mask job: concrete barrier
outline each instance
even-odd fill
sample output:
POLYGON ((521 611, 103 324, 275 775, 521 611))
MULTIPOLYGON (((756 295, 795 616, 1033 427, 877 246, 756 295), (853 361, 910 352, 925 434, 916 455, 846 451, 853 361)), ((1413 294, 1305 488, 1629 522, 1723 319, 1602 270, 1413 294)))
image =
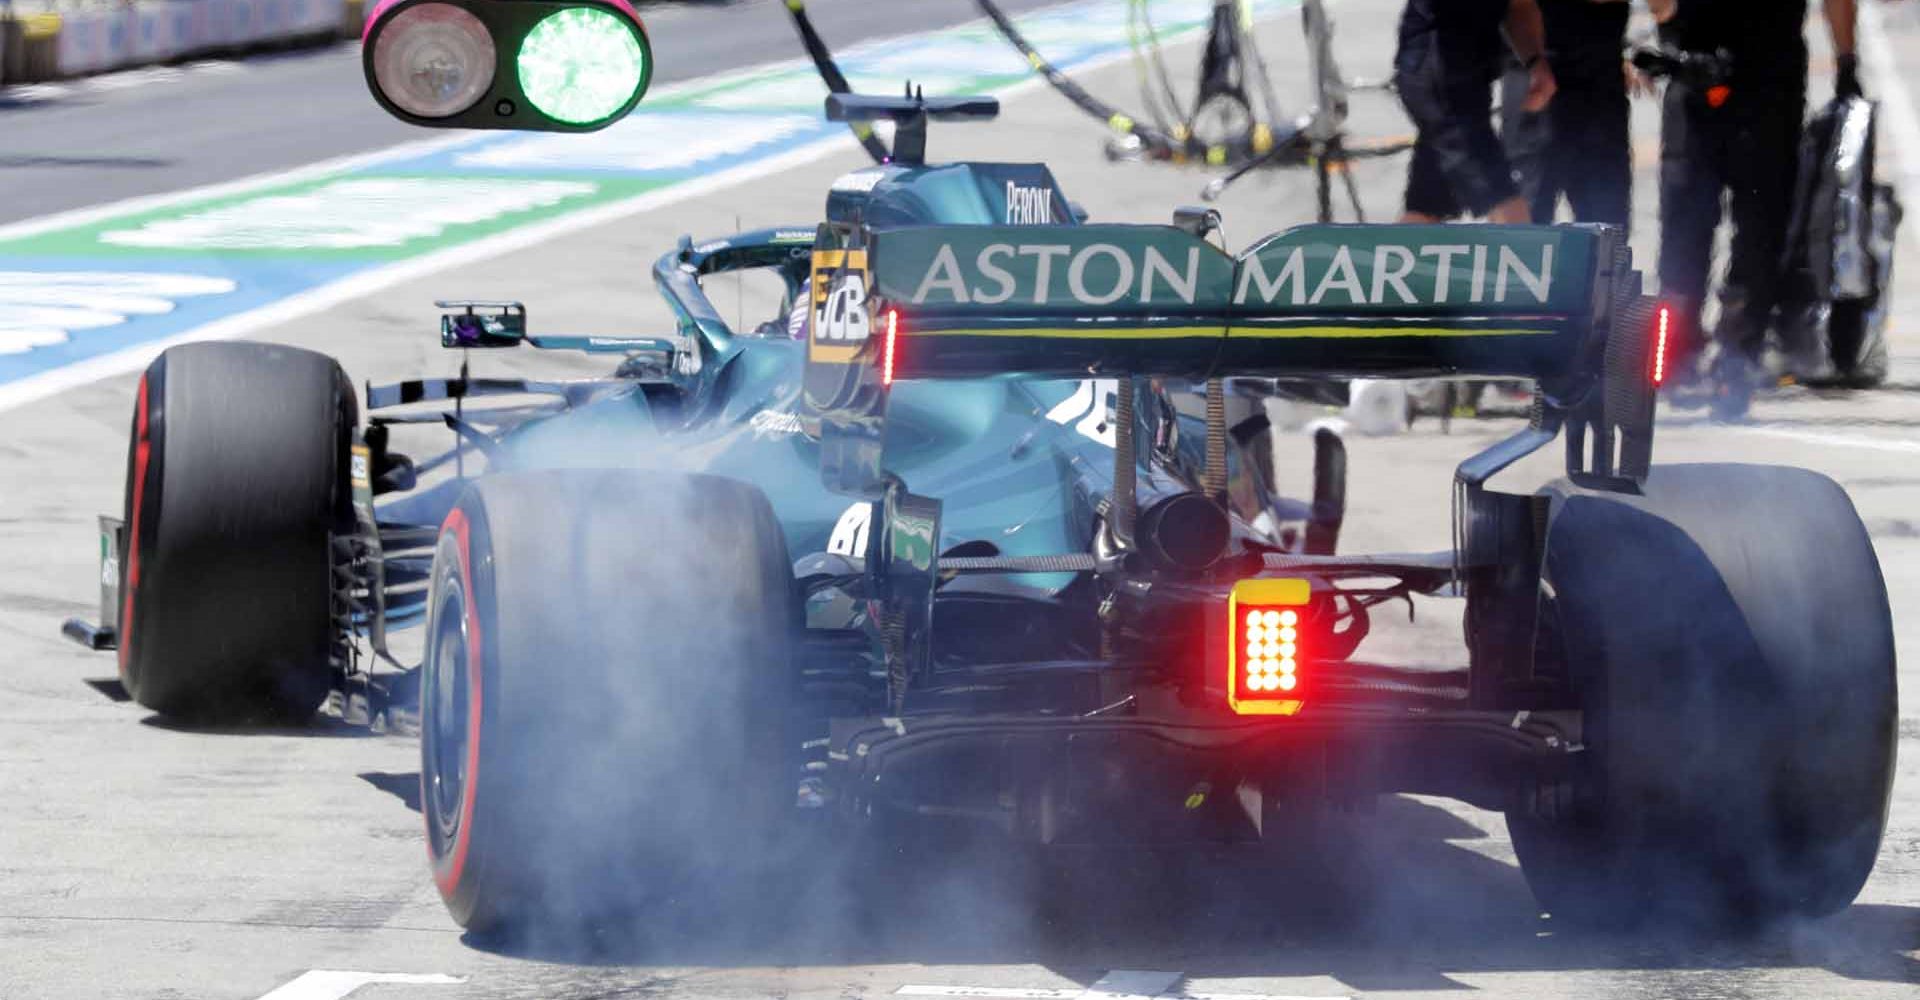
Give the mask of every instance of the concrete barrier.
POLYGON ((365 0, 140 0, 124 5, 63 4, 55 0, 57 10, 33 13, 17 12, 0 23, 0 84, 83 76, 131 66, 152 64, 218 53, 235 53, 308 41, 358 37, 365 0))
POLYGON ((6 49, 6 82, 23 82, 47 79, 58 73, 58 49, 62 20, 57 13, 17 14, 0 25, 0 33, 6 41, 0 47, 6 49))
POLYGON ((187 39, 191 37, 192 16, 186 5, 181 3, 143 5, 134 8, 130 14, 131 22, 130 61, 137 64, 158 62, 173 58, 185 49, 187 39))
POLYGON ((62 15, 57 40, 57 75, 72 76, 97 73, 126 65, 130 49, 125 10, 80 10, 62 15))

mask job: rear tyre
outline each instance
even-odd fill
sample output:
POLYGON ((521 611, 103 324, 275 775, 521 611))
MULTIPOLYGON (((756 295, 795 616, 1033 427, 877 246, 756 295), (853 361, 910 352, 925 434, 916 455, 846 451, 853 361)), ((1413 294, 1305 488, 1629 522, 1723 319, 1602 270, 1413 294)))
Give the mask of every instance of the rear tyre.
POLYGON ((753 869, 797 789, 787 725, 799 608, 781 528, 760 491, 730 480, 628 471, 544 471, 491 476, 470 488, 444 524, 436 556, 422 697, 422 798, 435 881, 454 919, 478 933, 537 926, 545 933, 584 931, 624 919, 663 897, 706 901, 753 869))
POLYGON ((305 721, 319 705, 330 685, 328 658, 332 640, 330 536, 351 517, 346 473, 357 407, 351 384, 334 360, 313 352, 271 344, 226 342, 171 347, 150 365, 140 382, 130 438, 125 505, 126 541, 121 555, 119 663, 122 682, 136 702, 164 715, 202 722, 305 721))
POLYGON ((1508 822, 1525 876, 1545 909, 1576 921, 1618 925, 1650 918, 1719 924, 1827 914, 1850 904, 1873 867, 1889 805, 1897 721, 1892 627, 1886 591, 1868 536, 1845 493, 1832 480, 1804 470, 1742 465, 1659 466, 1638 498, 1555 483, 1544 574, 1553 595, 1549 611, 1585 714, 1592 780, 1568 816, 1510 812, 1508 822))

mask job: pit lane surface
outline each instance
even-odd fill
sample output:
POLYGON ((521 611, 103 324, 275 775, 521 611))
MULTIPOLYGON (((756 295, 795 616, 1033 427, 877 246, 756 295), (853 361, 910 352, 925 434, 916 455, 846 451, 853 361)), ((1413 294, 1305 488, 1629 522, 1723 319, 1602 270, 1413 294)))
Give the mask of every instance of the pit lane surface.
MULTIPOLYGON (((92 512, 117 510, 133 379, 121 376, 10 412, 0 430, 0 762, 0 997, 319 997, 418 998, 1033 996, 1448 996, 1470 989, 1492 997, 1911 997, 1920 979, 1920 494, 1920 280, 1903 264, 1891 389, 1845 396, 1789 390, 1760 402, 1752 426, 1724 429, 1663 409, 1658 446, 1663 460, 1734 460, 1809 465, 1837 478, 1860 505, 1887 573, 1902 660, 1902 758, 1888 834, 1875 875, 1854 907, 1831 920, 1779 929, 1749 941, 1579 935, 1537 916, 1498 816, 1437 800, 1397 798, 1352 821, 1351 844, 1336 855, 1253 869, 1243 858, 1104 853, 1074 859, 1065 877, 1038 881, 1017 859, 990 848, 905 872, 894 855, 863 858, 864 883, 828 859, 808 879, 816 891, 771 928, 746 911, 726 923, 637 927, 581 947, 534 940, 503 950, 465 939, 445 915, 423 869, 414 742, 322 730, 197 732, 173 728, 89 685, 112 677, 112 662, 62 643, 53 633, 61 616, 89 613, 96 580, 92 512), (442 977, 459 982, 370 980, 309 970, 442 977)), ((337 352, 356 380, 451 370, 456 361, 434 346, 432 298, 511 293, 527 300, 543 329, 604 332, 664 328, 667 316, 635 274, 679 234, 722 235, 735 225, 813 220, 831 178, 861 162, 852 149, 763 182, 698 197, 441 275, 420 278, 274 330, 271 339, 337 352)), ((1097 128, 1049 94, 1024 92, 998 125, 945 127, 933 137, 937 155, 1049 161, 1067 192, 1105 220, 1160 221, 1171 204, 1193 201, 1202 175, 1103 163, 1097 128)), ((1504 420, 1353 441, 1348 547, 1373 551, 1445 546, 1452 463, 1512 428, 1504 420)), ((1283 174, 1253 179, 1224 204, 1234 246, 1311 215, 1306 178, 1283 174)), ((1388 63, 1390 0, 1356 0, 1336 8, 1347 72, 1377 76, 1388 63)), ((527 352, 483 357, 486 372, 586 372, 588 363, 527 352)), ((1920 27, 1910 8, 1886 14, 1885 42, 1905 67, 1920 65, 1920 27)), ((1360 174, 1370 209, 1384 217, 1397 201, 1396 163, 1360 174)), ((1354 131, 1379 137, 1403 129, 1391 106, 1360 97, 1354 131)), ((1650 169, 1640 175, 1640 260, 1652 261, 1653 183, 1650 169)), ((1507 474, 1504 485, 1521 491, 1557 473, 1552 453, 1507 474)), ((1132 71, 1122 66, 1086 77, 1103 93, 1132 97, 1132 71)), ((1269 58, 1298 50, 1291 19, 1266 30, 1269 58)), ((1281 465, 1303 484, 1305 444, 1287 439, 1281 465)), ((1658 125, 1645 105, 1637 123, 1649 169, 1658 125)), ((1901 255, 1920 253, 1909 227, 1901 255)))
MULTIPOLYGON (((346 42, 317 49, 133 70, 98 78, 0 89, 0 127, 9 136, 0 153, 0 223, 236 179, 421 139, 422 131, 393 120, 371 101, 362 87, 359 43, 346 42)), ((778 0, 703 0, 639 5, 655 45, 655 87, 743 67, 795 58, 799 51, 778 0)), ((853 0, 816 0, 807 6, 824 35, 843 43, 915 33, 971 19, 978 14, 969 0, 917 0, 913 3, 874 4, 853 0)), ((1004 6, 1015 11, 1037 7, 1043 0, 1013 0, 1004 6)))

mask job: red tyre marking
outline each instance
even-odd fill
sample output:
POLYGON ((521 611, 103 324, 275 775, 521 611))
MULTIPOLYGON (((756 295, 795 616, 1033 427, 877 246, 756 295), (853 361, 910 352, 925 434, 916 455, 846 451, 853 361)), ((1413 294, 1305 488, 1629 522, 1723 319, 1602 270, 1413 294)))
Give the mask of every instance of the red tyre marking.
MULTIPOLYGON (((458 549, 467 636, 467 673, 469 685, 469 711, 467 731, 466 770, 459 820, 453 849, 447 858, 434 860, 435 883, 443 895, 451 897, 459 885, 465 867, 470 846, 474 806, 478 788, 479 747, 482 712, 481 666, 482 662, 481 634, 477 612, 477 597, 472 584, 469 522, 463 510, 456 507, 449 514, 442 528, 442 534, 451 533, 455 537, 458 549)), ((429 828, 429 845, 432 836, 429 828)))
POLYGON ((123 685, 129 678, 128 667, 131 656, 131 638, 136 592, 140 576, 140 527, 143 516, 144 490, 151 452, 148 405, 148 378, 143 374, 138 385, 136 408, 136 425, 131 488, 132 498, 124 579, 121 610, 118 622, 117 663, 123 685))

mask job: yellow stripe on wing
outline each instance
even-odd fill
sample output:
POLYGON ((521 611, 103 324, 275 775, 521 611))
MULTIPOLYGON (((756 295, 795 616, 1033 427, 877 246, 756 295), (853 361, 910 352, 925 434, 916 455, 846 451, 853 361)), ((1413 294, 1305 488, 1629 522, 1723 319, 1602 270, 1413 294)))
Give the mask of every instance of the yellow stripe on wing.
POLYGON ((1443 337, 1447 338, 1552 335, 1556 330, 1536 328, 1444 328, 1419 326, 1361 327, 1314 326, 1310 327, 1236 327, 1229 333, 1221 327, 1141 327, 1135 328, 1099 327, 1039 328, 1035 327, 930 329, 914 331, 912 336, 956 336, 1058 339, 1171 339, 1198 338, 1337 339, 1415 337, 1443 337))
POLYGON ((1201 338, 1222 339, 1225 335, 1224 327, 1147 327, 1129 328, 1107 327, 1091 328, 994 328, 928 329, 908 332, 908 336, 963 336, 1061 339, 1175 339, 1201 338))
POLYGON ((1334 339, 1411 337, 1475 337, 1549 335, 1558 332, 1552 329, 1530 328, 1450 328, 1415 326, 1377 327, 1312 326, 1308 327, 1234 327, 1229 336, 1233 338, 1334 339))

